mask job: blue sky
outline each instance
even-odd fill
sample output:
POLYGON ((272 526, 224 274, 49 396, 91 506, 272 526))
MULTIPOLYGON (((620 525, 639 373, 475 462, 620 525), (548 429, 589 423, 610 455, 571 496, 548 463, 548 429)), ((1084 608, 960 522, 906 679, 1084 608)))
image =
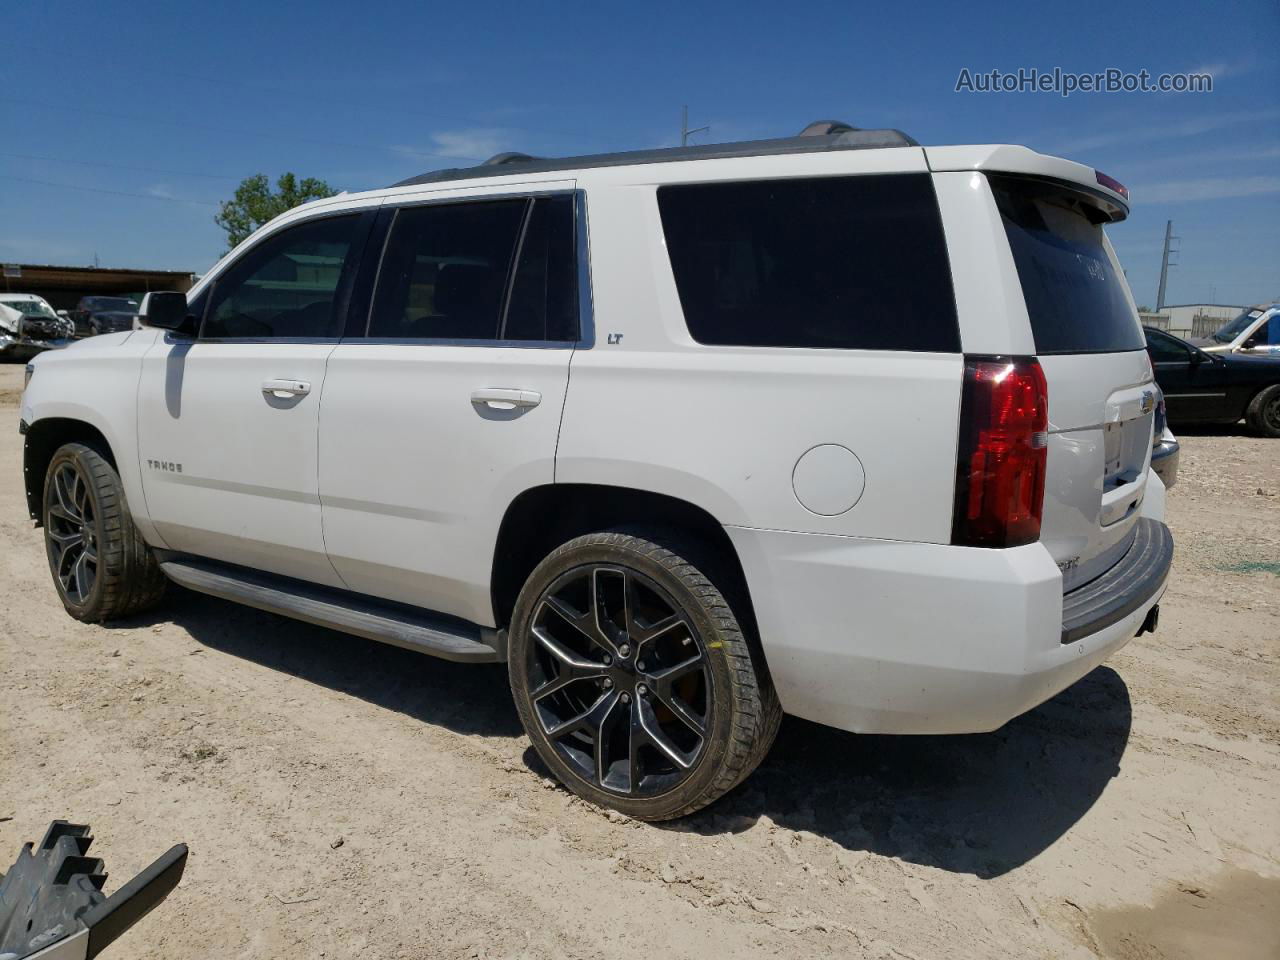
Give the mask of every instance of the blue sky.
POLYGON ((814 119, 840 118, 859 126, 896 126, 927 144, 1012 142, 1089 163, 1128 184, 1134 197, 1133 216, 1110 231, 1140 304, 1154 301, 1165 220, 1182 236, 1181 264, 1171 272, 1168 301, 1242 303, 1280 296, 1280 6, 1273 0, 1208 5, 1196 2, 1031 4, 787 2, 576 4, 276 3, 177 4, 31 1, 7 8, 0 85, 0 260, 206 270, 225 247, 212 216, 242 176, 291 170, 351 190, 381 186, 428 169, 468 163, 504 148, 553 155, 670 145, 678 140, 681 104, 688 103, 692 126, 712 124, 700 142, 789 135, 814 119), (1113 67, 1154 73, 1200 70, 1214 74, 1214 91, 1206 94, 956 93, 960 69, 1014 71, 1021 67, 1087 72, 1113 67))

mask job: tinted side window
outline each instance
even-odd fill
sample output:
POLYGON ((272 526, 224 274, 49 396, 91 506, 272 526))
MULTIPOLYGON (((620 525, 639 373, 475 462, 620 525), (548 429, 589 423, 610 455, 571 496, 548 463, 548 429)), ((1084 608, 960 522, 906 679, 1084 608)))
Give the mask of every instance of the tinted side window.
POLYGON ((501 311, 516 244, 528 205, 525 199, 405 207, 397 212, 388 237, 375 291, 368 336, 385 338, 490 340, 498 338, 501 311))
POLYGON ((959 352, 960 341, 948 258, 935 194, 928 174, 899 174, 669 186, 658 189, 658 201, 675 279, 690 333, 700 344, 959 352))
POLYGON ((1147 347, 1153 362, 1183 362, 1189 360, 1190 352, 1180 343, 1174 339, 1156 332, 1147 331, 1146 335, 1147 347))
POLYGON ((307 222, 285 230, 255 246, 216 280, 201 332, 202 338, 263 338, 338 337, 342 318, 338 316, 338 294, 360 219, 358 214, 307 222))
POLYGON ((1054 354, 1131 351, 1144 347, 1140 322, 1126 295, 1125 281, 1114 268, 1104 246, 1102 227, 1086 218, 1085 214, 1055 187, 1034 181, 991 177, 991 184, 1004 224, 1029 315, 1037 353, 1054 354))
POLYGON ((573 341, 578 338, 574 203, 570 195, 536 198, 521 244, 518 261, 501 337, 508 340, 541 341, 573 341))

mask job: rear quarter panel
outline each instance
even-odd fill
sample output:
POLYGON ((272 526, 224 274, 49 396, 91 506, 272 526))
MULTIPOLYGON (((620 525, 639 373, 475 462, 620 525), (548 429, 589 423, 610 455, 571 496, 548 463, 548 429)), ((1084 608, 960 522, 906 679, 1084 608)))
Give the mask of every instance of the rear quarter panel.
MULTIPOLYGON (((949 541, 962 358, 958 355, 870 351, 704 346, 688 334, 666 249, 655 191, 662 182, 690 179, 682 163, 654 165, 649 183, 622 181, 635 172, 607 170, 585 172, 578 182, 587 192, 595 330, 595 347, 575 352, 557 454, 556 481, 629 486, 670 495, 699 505, 725 524, 784 530, 937 542, 949 541), (791 480, 798 458, 820 444, 840 444, 856 454, 865 476, 863 494, 852 508, 837 516, 820 516, 800 505, 791 480)), ((802 169, 807 175, 924 171, 921 151, 900 149, 808 157, 802 169)), ((699 180, 794 176, 799 166, 792 157, 698 162, 699 180)))

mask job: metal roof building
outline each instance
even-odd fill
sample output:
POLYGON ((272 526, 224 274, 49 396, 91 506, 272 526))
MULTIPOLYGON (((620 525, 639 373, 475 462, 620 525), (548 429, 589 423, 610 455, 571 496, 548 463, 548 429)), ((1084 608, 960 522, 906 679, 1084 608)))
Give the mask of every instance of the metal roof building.
POLYGON ((4 292, 32 293, 43 297, 57 309, 73 309, 82 296, 104 295, 125 296, 156 290, 173 290, 185 292, 193 285, 197 275, 186 271, 149 270, 5 263, 0 268, 0 289, 4 292))

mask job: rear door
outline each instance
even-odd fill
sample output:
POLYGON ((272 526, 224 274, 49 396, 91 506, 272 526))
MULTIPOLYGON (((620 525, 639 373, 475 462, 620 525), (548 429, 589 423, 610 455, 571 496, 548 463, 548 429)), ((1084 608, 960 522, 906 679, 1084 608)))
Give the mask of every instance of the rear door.
POLYGON ((333 566, 352 590, 458 616, 485 625, 492 624, 490 581, 494 545, 506 507, 526 488, 553 483, 556 445, 573 347, 578 338, 575 195, 570 181, 537 196, 493 197, 437 193, 420 202, 383 207, 385 244, 367 318, 330 356, 319 425, 319 470, 325 541, 333 566))
POLYGON ((328 585, 340 585, 324 551, 317 483, 317 426, 326 361, 337 344, 344 317, 345 300, 371 214, 352 214, 306 221, 262 239, 227 267, 193 303, 204 317, 197 341, 165 336, 145 355, 139 390, 138 428, 144 492, 150 517, 168 548, 328 585))
POLYGON ((1147 482, 1153 429, 1155 390, 1141 326, 1122 271, 1087 195, 1058 183, 1029 178, 990 176, 990 181, 1019 280, 1038 357, 1048 385, 1049 417, 1047 472, 1041 539, 1063 572, 1065 591, 1105 572, 1127 549, 1140 513, 1147 482))

